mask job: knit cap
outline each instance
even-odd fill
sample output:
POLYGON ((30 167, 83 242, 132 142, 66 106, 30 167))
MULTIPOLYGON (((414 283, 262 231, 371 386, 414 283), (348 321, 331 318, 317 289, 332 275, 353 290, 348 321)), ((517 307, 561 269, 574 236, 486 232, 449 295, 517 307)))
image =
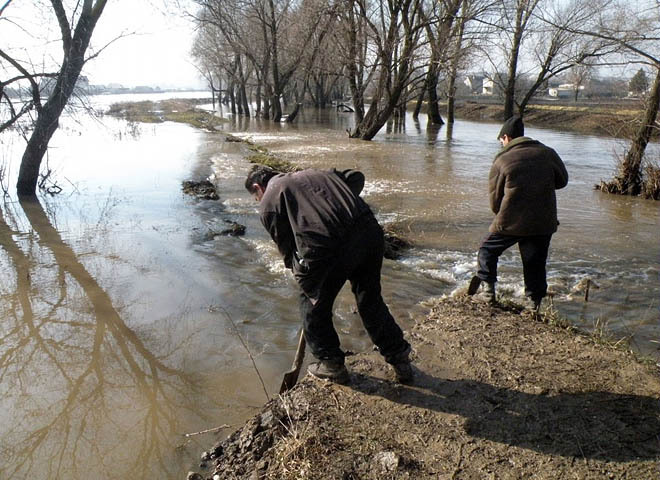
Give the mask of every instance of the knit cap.
POLYGON ((522 118, 518 116, 513 116, 505 121, 499 133, 497 138, 499 139, 506 135, 512 139, 523 136, 524 134, 524 126, 522 118))

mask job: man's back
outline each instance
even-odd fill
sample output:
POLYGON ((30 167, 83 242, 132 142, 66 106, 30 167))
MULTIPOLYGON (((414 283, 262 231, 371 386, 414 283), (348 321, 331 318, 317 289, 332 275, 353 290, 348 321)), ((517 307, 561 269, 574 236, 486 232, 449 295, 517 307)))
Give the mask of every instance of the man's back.
POLYGON ((568 175, 561 159, 554 150, 539 142, 526 137, 518 137, 510 142, 497 156, 492 166, 489 179, 490 199, 491 207, 496 216, 490 228, 490 232, 514 235, 541 235, 555 233, 558 223, 557 218, 555 189, 563 188, 567 184, 568 175))
POLYGON ((298 172, 277 175, 271 179, 260 205, 260 211, 262 222, 278 245, 293 241, 291 247, 296 249, 300 256, 310 260, 324 257, 339 247, 353 229, 358 218, 370 212, 369 208, 363 200, 353 192, 339 172, 331 171, 306 170, 298 172))

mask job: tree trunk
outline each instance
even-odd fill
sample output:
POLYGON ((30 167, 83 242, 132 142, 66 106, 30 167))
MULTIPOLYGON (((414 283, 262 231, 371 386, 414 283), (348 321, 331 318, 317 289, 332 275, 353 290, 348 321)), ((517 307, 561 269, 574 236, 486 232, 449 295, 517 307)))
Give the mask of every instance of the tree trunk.
POLYGON ((265 119, 269 119, 270 117, 271 106, 270 103, 270 92, 271 88, 267 83, 266 85, 266 93, 263 100, 264 105, 263 114, 263 118, 265 119))
POLYGON ((235 82, 231 81, 228 87, 228 91, 230 104, 230 110, 232 114, 236 114, 236 103, 234 83, 235 82))
POLYGON ((261 113, 262 103, 262 84, 260 79, 258 77, 257 81, 257 85, 255 98, 256 104, 256 108, 255 117, 259 117, 261 113))
POLYGON ((429 99, 427 105, 428 123, 435 125, 443 125, 444 123, 441 116, 438 105, 437 87, 438 81, 438 75, 436 67, 432 65, 429 68, 427 75, 427 91, 429 99))
POLYGON ((417 120, 419 116, 419 114, 423 105, 424 98, 426 93, 426 87, 425 82, 418 95, 415 108, 413 112, 412 119, 417 120))
MULTIPOLYGON (((456 35, 455 47, 453 56, 451 60, 449 76, 447 110, 447 123, 453 125, 455 118, 456 79, 458 74, 458 67, 461 57, 461 53, 466 20, 465 16, 461 15, 458 26, 458 31, 456 35)), ((463 14, 465 14, 466 5, 466 1, 462 0, 462 4, 463 14)))
POLYGON ((294 109, 288 116, 286 119, 287 124, 288 123, 292 123, 296 118, 299 112, 301 105, 301 103, 297 103, 294 109))
POLYGON ((53 5, 57 12, 63 34, 64 58, 54 87, 45 105, 38 112, 38 116, 34 128, 23 155, 16 188, 18 196, 35 196, 36 188, 41 162, 45 154, 50 140, 58 127, 60 116, 73 92, 83 66, 85 62, 84 56, 96 24, 106 4, 106 0, 99 0, 92 6, 91 2, 85 2, 72 37, 64 35, 70 35, 70 30, 64 19, 60 17, 59 13, 64 11, 61 2, 53 0, 53 5))
POLYGON ((509 60, 507 75, 508 75, 504 93, 505 94, 504 111, 504 121, 514 115, 515 98, 516 84, 517 66, 524 27, 523 24, 523 6, 520 4, 516 13, 516 23, 512 45, 511 54, 509 60))
POLYGON ((282 115, 282 107, 279 95, 273 94, 271 97, 271 119, 276 122, 280 122, 282 115))
POLYGON ((240 89, 241 101, 242 99, 243 112, 246 116, 250 116, 249 99, 248 100, 247 90, 244 82, 241 82, 240 89))
POLYGON ((454 123, 455 119, 455 93, 456 89, 455 84, 455 75, 450 75, 448 88, 449 88, 447 103, 447 123, 454 123))
POLYGON ((615 179, 619 185, 620 191, 618 193, 629 195, 638 195, 641 193, 642 175, 641 165, 645 151, 654 130, 660 102, 660 66, 656 66, 656 76, 652 87, 649 96, 646 101, 646 107, 643 122, 633 139, 629 152, 625 155, 621 170, 615 179))
POLYGON ((62 94, 53 99, 55 91, 51 95, 52 102, 49 100, 38 116, 35 124, 34 129, 25 149, 20 166, 18 179, 16 188, 18 196, 32 196, 36 194, 36 188, 41 162, 47 150, 49 142, 59 125, 59 118, 67 102, 70 95, 62 94))

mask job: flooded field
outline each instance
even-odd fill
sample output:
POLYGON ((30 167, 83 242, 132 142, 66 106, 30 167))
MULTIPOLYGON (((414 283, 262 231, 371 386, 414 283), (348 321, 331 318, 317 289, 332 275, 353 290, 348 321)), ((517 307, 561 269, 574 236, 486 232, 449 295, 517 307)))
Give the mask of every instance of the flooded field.
MULTIPOLYGON (((6 198, 0 211, 0 302, 3 314, 0 334, 0 478, 63 479, 183 478, 197 463, 199 451, 232 428, 186 436, 212 427, 237 426, 275 392, 293 357, 299 325, 295 285, 258 220, 256 204, 242 186, 248 166, 244 144, 224 142, 225 135, 201 132, 180 124, 131 124, 106 117, 94 120, 82 114, 66 120, 52 142, 47 163, 63 193, 31 203, 6 198), (210 178, 217 184, 220 201, 200 201, 181 194, 181 181, 210 178), (245 237, 216 237, 228 220, 247 225, 245 237)), ((368 180, 363 194, 382 223, 397 222, 416 246, 399 261, 386 261, 383 272, 384 297, 404 327, 426 312, 420 303, 432 296, 448 295, 463 287, 475 268, 476 250, 491 220, 486 193, 487 172, 498 147, 495 137, 500 125, 458 121, 448 139, 446 128, 430 130, 408 118, 404 128, 384 130, 371 143, 348 139, 344 131, 352 124, 350 115, 309 110, 293 125, 238 119, 227 123, 224 131, 247 138, 306 168, 353 167, 361 169, 368 180)), ((560 231, 553 238, 548 269, 555 307, 575 324, 586 329, 603 328, 617 336, 627 336, 638 351, 658 357, 660 281, 659 202, 602 195, 591 186, 611 174, 616 141, 528 127, 528 134, 555 148, 564 159, 571 177, 569 186, 558 193, 560 231), (595 284, 587 303, 579 287, 587 277, 595 284)), ((345 348, 356 352, 370 348, 346 288, 337 302, 337 325, 345 348)), ((500 289, 516 297, 523 295, 520 256, 514 248, 502 258, 500 289)), ((19 167, 21 139, 5 136, 0 143, 0 162, 10 165, 10 177, 19 167)), ((100 109, 119 98, 97 100, 100 109)))

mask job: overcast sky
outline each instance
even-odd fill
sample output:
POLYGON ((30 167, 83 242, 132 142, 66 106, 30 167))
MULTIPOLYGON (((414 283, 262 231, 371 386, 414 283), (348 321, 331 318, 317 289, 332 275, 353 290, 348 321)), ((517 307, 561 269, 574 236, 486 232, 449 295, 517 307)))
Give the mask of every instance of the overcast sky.
MULTIPOLYGON (((175 6, 178 2, 170 0, 109 0, 97 25, 92 38, 92 45, 97 49, 123 34, 127 35, 115 41, 96 58, 87 63, 83 71, 92 84, 118 83, 127 86, 145 85, 165 87, 203 87, 204 84, 190 60, 189 55, 194 34, 192 25, 175 6)), ((61 42, 55 41, 59 36, 59 30, 49 2, 40 2, 33 0, 13 0, 3 13, 4 21, 0 23, 0 37, 4 49, 11 49, 21 60, 28 56, 34 64, 42 62, 45 45, 49 45, 51 56, 59 60, 61 56, 61 42), (24 48, 23 52, 17 53, 16 48, 24 48)))

